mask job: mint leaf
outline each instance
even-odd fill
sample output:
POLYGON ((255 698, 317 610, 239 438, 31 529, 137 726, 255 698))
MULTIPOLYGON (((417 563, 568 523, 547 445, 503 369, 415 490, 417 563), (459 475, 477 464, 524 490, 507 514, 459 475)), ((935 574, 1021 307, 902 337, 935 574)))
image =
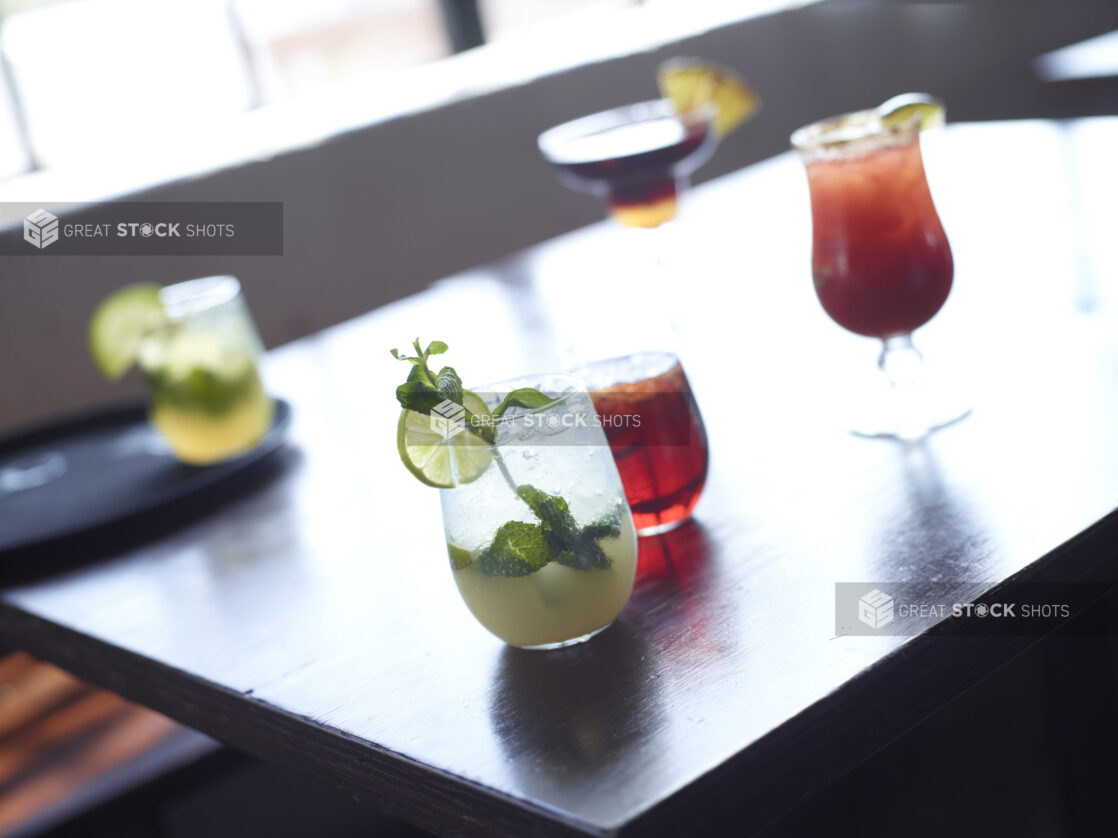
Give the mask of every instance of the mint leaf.
POLYGON ((397 360, 409 362, 413 367, 408 376, 408 381, 424 381, 435 387, 435 378, 428 369, 427 362, 429 356, 435 354, 441 354, 446 352, 448 348, 447 343, 440 341, 433 341, 426 350, 422 350, 418 337, 412 342, 416 355, 410 356, 394 348, 390 350, 390 354, 397 360))
POLYGON ((581 570, 610 567, 612 563, 597 541, 602 538, 618 537, 620 533, 620 519, 599 521, 582 528, 578 527, 567 502, 563 497, 546 493, 526 483, 517 488, 517 494, 526 502, 541 521, 541 529, 554 560, 566 566, 581 570))
POLYGON ((399 402, 404 409, 411 410, 419 413, 430 414, 433 408, 445 399, 436 389, 426 382, 417 380, 410 380, 404 384, 397 386, 396 395, 399 402))
POLYGON ((481 572, 491 576, 523 576, 535 572, 552 561, 577 570, 608 569, 613 563, 597 542, 602 538, 618 537, 620 533, 620 519, 601 520, 580 529, 570 511, 567 501, 561 496, 548 494, 528 484, 517 487, 517 494, 532 510, 541 523, 535 524, 518 521, 508 521, 498 529, 493 541, 478 557, 476 563, 481 572))
POLYGON ((604 571, 612 562, 593 535, 585 530, 578 534, 575 544, 575 549, 563 554, 563 556, 574 554, 575 562, 567 565, 580 570, 589 570, 594 567, 604 571))
POLYGON ((500 418, 510 407, 521 407, 529 409, 541 408, 553 403, 556 399, 533 388, 519 388, 508 393, 494 411, 493 415, 500 418))
POLYGON ((444 366, 437 376, 432 374, 427 362, 430 355, 446 353, 448 345, 441 341, 432 341, 425 350, 421 349, 420 341, 417 337, 413 342, 416 356, 409 356, 394 348, 389 351, 395 359, 409 363, 413 366, 407 377, 407 384, 397 388, 397 397, 404 409, 410 409, 429 414, 432 406, 447 398, 458 404, 463 405, 463 390, 461 380, 452 367, 444 366), (431 394, 426 390, 439 394, 439 398, 434 402, 430 402, 431 394), (421 384, 425 386, 409 386, 421 384))
POLYGON ((463 405, 463 388, 461 380, 453 368, 445 365, 437 375, 435 383, 438 393, 445 399, 449 399, 457 404, 463 405))
POLYGON ((518 496, 525 501, 541 521, 542 528, 550 546, 557 552, 564 550, 574 543, 578 533, 578 528, 565 499, 560 496, 550 495, 528 484, 516 487, 518 496))
POLYGON ((596 538, 584 529, 576 538, 571 549, 562 552, 556 556, 556 561, 566 566, 581 570, 588 570, 593 568, 606 569, 610 567, 612 562, 599 545, 596 538))
POLYGON ((477 567, 483 573, 490 576, 514 577, 527 575, 538 570, 553 558, 540 526, 522 521, 508 521, 499 528, 492 543, 477 557, 477 567))
POLYGON ((613 519, 595 522, 582 528, 582 534, 596 540, 604 538, 615 538, 620 537, 621 532, 620 521, 617 517, 613 519))

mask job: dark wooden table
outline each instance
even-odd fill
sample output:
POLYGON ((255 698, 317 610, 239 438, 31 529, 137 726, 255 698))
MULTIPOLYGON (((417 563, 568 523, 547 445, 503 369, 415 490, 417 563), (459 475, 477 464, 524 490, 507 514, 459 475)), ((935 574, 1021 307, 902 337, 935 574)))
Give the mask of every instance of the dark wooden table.
POLYGON ((271 354, 269 380, 296 408, 291 449, 262 484, 202 519, 83 567, 2 591, 0 641, 27 650, 252 754, 304 771, 439 834, 705 834, 716 824, 759 828, 882 746, 1036 639, 996 632, 948 637, 939 625, 916 636, 835 637, 834 585, 846 581, 952 582, 968 600, 1029 579, 1111 579, 1118 547, 1118 254, 1115 250, 1118 118, 1065 123, 1029 122, 954 126, 926 141, 928 173, 956 255, 956 287, 943 312, 916 337, 925 354, 973 392, 974 415, 916 445, 864 440, 845 435, 836 412, 855 377, 872 372, 877 347, 832 325, 813 298, 808 263, 810 213, 799 162, 787 154, 694 191, 687 204, 679 282, 669 297, 689 342, 686 360, 711 433, 712 472, 694 524, 642 543, 637 591, 617 626, 583 647, 547 654, 511 650, 486 633, 462 606, 448 571, 436 492, 417 484, 395 458, 393 390, 401 371, 386 351, 416 336, 445 339, 467 381, 493 380, 555 364, 551 351, 570 313, 596 303, 605 280, 641 284, 610 257, 617 231, 602 224, 436 285, 427 291, 271 354))

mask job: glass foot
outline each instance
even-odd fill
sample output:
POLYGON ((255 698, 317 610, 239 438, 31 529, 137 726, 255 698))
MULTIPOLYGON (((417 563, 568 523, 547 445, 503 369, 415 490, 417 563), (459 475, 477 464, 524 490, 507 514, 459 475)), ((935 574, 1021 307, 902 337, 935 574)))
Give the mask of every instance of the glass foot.
POLYGON ((918 440, 937 430, 959 421, 971 413, 970 400, 961 393, 956 379, 937 376, 936 371, 925 368, 923 357, 913 344, 909 334, 885 339, 878 364, 881 373, 853 393, 847 425, 851 433, 859 437, 907 440, 918 440))
POLYGON ((937 430, 953 424, 969 415, 973 411, 968 396, 950 383, 939 383, 933 377, 922 377, 918 384, 892 384, 880 377, 855 395, 847 407, 846 427, 853 434, 860 437, 905 440, 918 440, 937 430))
POLYGON ((912 441, 921 439, 933 432, 953 424, 970 415, 972 408, 967 405, 957 404, 951 407, 939 405, 935 411, 930 409, 916 411, 883 409, 879 414, 857 417, 849 421, 849 433, 864 438, 876 438, 912 441))

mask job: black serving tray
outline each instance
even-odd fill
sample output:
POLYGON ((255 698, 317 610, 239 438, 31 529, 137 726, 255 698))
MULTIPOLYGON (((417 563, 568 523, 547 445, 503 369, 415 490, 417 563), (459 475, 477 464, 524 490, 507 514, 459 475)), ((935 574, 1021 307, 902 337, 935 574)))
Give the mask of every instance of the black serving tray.
POLYGON ((53 543, 73 542, 76 536, 94 535, 131 519, 158 517, 160 525, 170 529, 189 514, 196 514, 198 497, 231 482, 283 447, 292 409, 286 401, 277 399, 273 424, 265 436, 253 449, 231 459, 203 467, 185 465, 174 458, 159 434, 148 422, 146 402, 134 401, 65 418, 0 439, 0 575, 11 569, 9 560, 53 543))

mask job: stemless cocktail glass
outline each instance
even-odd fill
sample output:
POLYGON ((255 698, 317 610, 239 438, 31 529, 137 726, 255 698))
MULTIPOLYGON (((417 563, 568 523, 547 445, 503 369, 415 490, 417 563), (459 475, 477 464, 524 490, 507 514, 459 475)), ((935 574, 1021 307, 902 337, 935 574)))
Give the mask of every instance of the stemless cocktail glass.
POLYGON ((663 261, 665 226, 677 216, 679 194, 687 187, 689 175, 712 156, 718 141, 712 126, 713 110, 705 107, 680 115, 666 99, 617 108, 562 124, 539 135, 540 152, 555 168, 563 185, 600 196, 612 218, 631 231, 615 250, 617 264, 593 266, 603 279, 595 284, 595 310, 580 309, 576 373, 586 379, 614 453, 639 534, 646 535, 671 529, 690 517, 706 479, 708 460, 706 433, 680 361, 674 350, 675 329, 664 303, 671 298, 663 261))
POLYGON ((585 640, 609 626, 623 609, 632 591, 636 564, 636 535, 615 465, 585 386, 575 377, 553 375, 500 383, 476 392, 493 410, 509 391, 532 386, 555 399, 541 409, 514 408, 493 423, 495 442, 483 448, 468 428, 451 432, 445 444, 467 446, 471 468, 468 481, 441 491, 443 519, 454 578, 465 604, 484 627, 510 645, 534 649, 558 648, 585 640), (478 471, 477 462, 487 456, 492 459, 478 471))
POLYGON ((186 464, 203 465, 232 457, 253 447, 270 427, 275 405, 264 389, 257 366, 262 346, 242 297, 238 281, 232 276, 213 276, 164 287, 159 293, 167 321, 144 338, 139 351, 139 362, 148 386, 151 423, 162 433, 175 456, 186 464))
POLYGON ((705 484, 710 459, 705 428, 683 367, 674 353, 649 351, 580 366, 573 371, 586 382, 614 457, 639 536, 672 530, 690 517, 705 484))
POLYGON ((883 341, 878 367, 885 373, 878 398, 867 404, 851 430, 860 435, 914 439, 963 417, 967 412, 944 394, 931 391, 921 376, 923 360, 910 334, 931 319, 942 308, 953 283, 953 256, 928 187, 919 142, 920 118, 916 115, 896 123, 882 120, 877 111, 867 110, 830 118, 799 129, 790 137, 807 170, 813 219, 812 269, 816 293, 826 313, 846 330, 883 341))

